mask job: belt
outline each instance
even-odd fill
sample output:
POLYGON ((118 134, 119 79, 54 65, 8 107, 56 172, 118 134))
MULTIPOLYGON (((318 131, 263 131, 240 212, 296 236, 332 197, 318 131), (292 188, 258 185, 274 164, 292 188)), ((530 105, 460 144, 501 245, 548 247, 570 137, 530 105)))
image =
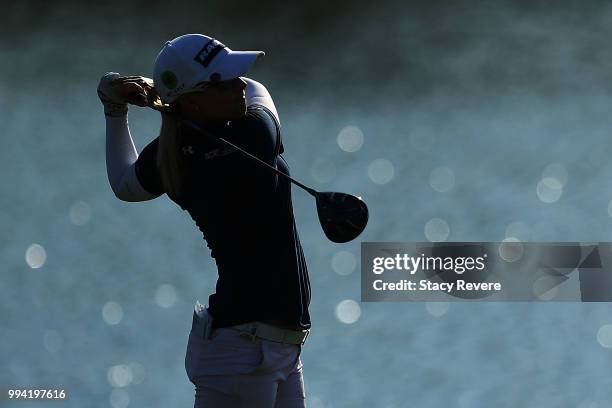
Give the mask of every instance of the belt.
POLYGON ((227 328, 240 331, 240 337, 253 341, 257 338, 268 340, 275 342, 298 345, 303 345, 305 342, 310 330, 298 330, 284 329, 268 324, 261 322, 252 322, 229 327, 227 328))

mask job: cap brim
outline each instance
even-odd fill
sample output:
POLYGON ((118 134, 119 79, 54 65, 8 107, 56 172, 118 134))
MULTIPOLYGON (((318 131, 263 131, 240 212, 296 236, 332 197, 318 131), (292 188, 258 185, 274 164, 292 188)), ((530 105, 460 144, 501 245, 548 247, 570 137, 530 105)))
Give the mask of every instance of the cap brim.
POLYGON ((260 57, 265 55, 264 51, 230 51, 219 63, 217 70, 221 75, 221 80, 226 80, 236 78, 245 74, 250 70, 254 62, 260 57))

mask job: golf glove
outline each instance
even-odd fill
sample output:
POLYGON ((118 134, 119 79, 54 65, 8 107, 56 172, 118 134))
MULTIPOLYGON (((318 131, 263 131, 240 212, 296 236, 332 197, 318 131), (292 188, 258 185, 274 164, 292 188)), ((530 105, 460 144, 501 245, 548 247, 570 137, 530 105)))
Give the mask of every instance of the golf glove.
POLYGON ((100 80, 97 91, 99 97, 104 107, 104 112, 106 116, 117 117, 126 115, 128 110, 127 102, 117 93, 117 88, 112 85, 112 81, 121 76, 117 73, 107 72, 100 80))

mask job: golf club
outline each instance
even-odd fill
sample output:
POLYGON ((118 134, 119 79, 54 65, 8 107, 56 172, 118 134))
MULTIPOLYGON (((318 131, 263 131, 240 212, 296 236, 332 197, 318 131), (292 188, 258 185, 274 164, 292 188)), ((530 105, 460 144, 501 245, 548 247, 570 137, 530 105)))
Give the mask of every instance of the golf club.
MULTIPOLYGON (((361 198, 349 194, 336 192, 319 192, 305 185, 230 142, 207 131, 191 121, 184 121, 184 123, 200 133, 222 143, 277 174, 285 178, 315 197, 319 221, 327 238, 336 243, 346 243, 360 235, 367 225, 369 214, 367 205, 361 198)), ((171 107, 160 103, 158 98, 150 98, 148 106, 162 112, 169 112, 171 107)))

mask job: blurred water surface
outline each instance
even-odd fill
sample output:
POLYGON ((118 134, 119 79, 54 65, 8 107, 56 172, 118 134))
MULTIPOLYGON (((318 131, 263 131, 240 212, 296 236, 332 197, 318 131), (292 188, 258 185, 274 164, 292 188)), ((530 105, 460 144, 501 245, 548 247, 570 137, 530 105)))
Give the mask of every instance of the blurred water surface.
MULTIPOLYGON (((3 125, 0 255, 2 278, 0 288, 0 386, 42 386, 66 388, 72 407, 191 406, 194 390, 184 372, 183 362, 194 300, 206 301, 214 287, 216 270, 193 221, 165 196, 138 205, 115 200, 106 178, 104 117, 94 89, 105 71, 151 76, 154 58, 165 41, 187 32, 212 34, 231 48, 267 51, 250 75, 267 86, 275 100, 284 130, 285 156, 295 177, 318 189, 360 194, 370 206, 370 224, 359 240, 342 246, 328 242, 320 230, 312 197, 294 188, 295 214, 311 275, 313 331, 302 354, 309 407, 612 407, 610 304, 463 304, 359 303, 359 241, 424 241, 426 223, 435 218, 446 222, 449 241, 500 241, 511 235, 527 241, 611 241, 611 203, 612 57, 612 8, 606 1, 579 2, 388 2, 380 4, 345 2, 303 4, 216 2, 157 4, 141 2, 85 6, 68 3, 21 2, 6 7, 0 43, 0 121, 3 125)), ((131 107, 129 117, 133 138, 139 150, 158 134, 159 114, 131 107)))

